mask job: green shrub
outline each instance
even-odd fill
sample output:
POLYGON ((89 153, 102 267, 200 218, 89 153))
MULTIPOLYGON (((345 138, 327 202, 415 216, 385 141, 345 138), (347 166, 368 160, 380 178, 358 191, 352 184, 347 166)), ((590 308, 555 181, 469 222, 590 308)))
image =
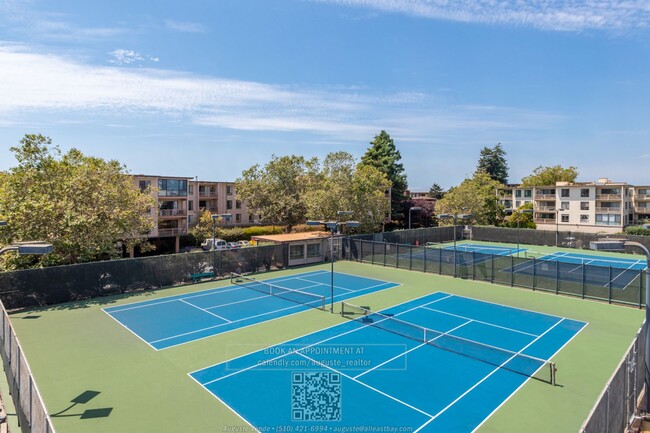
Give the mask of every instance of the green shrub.
POLYGON ((647 229, 642 226, 629 226, 625 228, 625 233, 631 235, 633 235, 650 236, 650 229, 647 229))

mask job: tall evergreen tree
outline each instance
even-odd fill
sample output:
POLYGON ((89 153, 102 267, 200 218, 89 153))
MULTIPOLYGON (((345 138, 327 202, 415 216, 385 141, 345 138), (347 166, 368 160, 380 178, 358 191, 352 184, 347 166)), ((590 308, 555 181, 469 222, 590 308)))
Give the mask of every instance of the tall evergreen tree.
POLYGON ((407 180, 403 164, 400 163, 401 158, 401 154, 396 148, 393 140, 387 132, 383 130, 373 138, 375 139, 369 144, 371 145, 361 159, 362 164, 368 165, 376 168, 387 176, 391 183, 391 218, 395 220, 398 219, 403 219, 403 215, 400 204, 405 198, 405 192, 407 188, 407 180))
POLYGON ((443 198, 444 194, 445 193, 443 189, 439 184, 435 183, 434 183, 431 187, 428 193, 428 196, 432 198, 439 199, 443 198))
POLYGON ((494 180, 499 182, 502 184, 506 184, 508 179, 508 166, 505 157, 506 153, 503 149, 500 143, 493 147, 494 148, 484 147, 481 151, 479 160, 477 166, 476 172, 485 172, 494 180))

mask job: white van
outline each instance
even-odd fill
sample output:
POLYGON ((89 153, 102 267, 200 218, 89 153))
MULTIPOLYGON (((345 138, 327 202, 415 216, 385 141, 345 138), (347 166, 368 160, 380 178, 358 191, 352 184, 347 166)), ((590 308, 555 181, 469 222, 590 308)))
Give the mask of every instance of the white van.
MULTIPOLYGON (((215 250, 226 250, 228 249, 228 245, 226 241, 222 239, 215 239, 215 250)), ((207 251, 208 250, 212 250, 213 239, 209 237, 209 239, 204 240, 201 244, 202 249, 207 251)))

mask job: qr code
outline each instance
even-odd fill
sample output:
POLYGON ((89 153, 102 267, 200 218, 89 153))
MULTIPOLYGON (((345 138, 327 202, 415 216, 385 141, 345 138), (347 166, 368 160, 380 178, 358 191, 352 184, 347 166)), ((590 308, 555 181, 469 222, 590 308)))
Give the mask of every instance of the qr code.
POLYGON ((341 393, 342 389, 341 376, 339 373, 329 372, 293 372, 292 377, 292 421, 341 421, 341 393))

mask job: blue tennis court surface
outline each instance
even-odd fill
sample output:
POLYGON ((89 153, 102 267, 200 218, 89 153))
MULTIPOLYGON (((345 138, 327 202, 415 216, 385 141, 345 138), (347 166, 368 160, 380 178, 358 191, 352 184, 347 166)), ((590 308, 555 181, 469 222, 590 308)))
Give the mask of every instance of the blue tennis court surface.
MULTIPOLYGON (((106 308, 103 310, 149 345, 158 350, 182 344, 236 329, 307 310, 312 307, 244 287, 238 286, 231 286, 106 308)), ((329 303, 331 290, 331 273, 323 270, 276 278, 263 281, 281 289, 297 290, 325 297, 329 303)), ((361 295, 397 286, 398 284, 340 273, 334 273, 335 302, 361 295)))
POLYGON ((424 248, 416 249, 409 253, 400 255, 401 258, 411 258, 417 260, 425 260, 435 262, 443 261, 441 262, 453 263, 454 257, 458 265, 467 265, 476 264, 488 261, 494 256, 505 256, 516 255, 518 251, 521 253, 527 250, 508 247, 504 247, 467 243, 460 243, 455 246, 451 245, 446 245, 441 247, 437 245, 433 246, 425 246, 424 248))
MULTIPOLYGON (((548 361, 587 324, 581 322, 442 293, 436 293, 388 309, 381 314, 369 313, 324 330, 191 373, 191 377, 258 431, 311 431, 315 432, 373 431, 472 432, 532 376, 544 377, 548 361)), ((559 364, 559 385, 562 368, 559 364)))
POLYGON ((566 281, 582 283, 604 287, 610 287, 616 289, 624 289, 631 283, 640 276, 641 271, 645 270, 647 263, 645 259, 641 260, 583 254, 568 252, 555 252, 539 258, 533 261, 518 264, 505 271, 554 279, 558 278, 566 281))

